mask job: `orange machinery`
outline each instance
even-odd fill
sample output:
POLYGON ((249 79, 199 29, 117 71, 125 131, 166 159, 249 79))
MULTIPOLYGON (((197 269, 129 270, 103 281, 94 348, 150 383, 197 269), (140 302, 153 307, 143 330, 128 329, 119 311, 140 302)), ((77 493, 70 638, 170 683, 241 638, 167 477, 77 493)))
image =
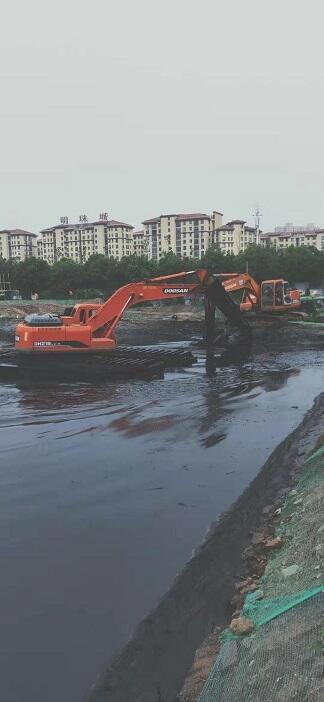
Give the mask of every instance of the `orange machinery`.
POLYGON ((114 331, 125 310, 133 305, 150 300, 162 300, 180 298, 210 291, 211 308, 217 306, 237 329, 244 331, 247 337, 247 323, 242 320, 239 308, 230 298, 220 281, 215 280, 204 268, 198 270, 159 277, 126 285, 117 290, 109 299, 102 304, 88 303, 78 304, 66 311, 63 316, 47 315, 28 315, 23 323, 16 325, 15 346, 18 351, 43 353, 54 352, 76 352, 103 351, 115 348, 116 342, 114 331))
POLYGON ((221 279, 224 289, 229 293, 242 290, 243 294, 240 309, 244 311, 258 310, 269 313, 286 313, 290 311, 299 309, 301 305, 300 294, 297 289, 290 289, 288 282, 283 279, 275 279, 262 281, 260 285, 247 273, 240 274, 236 273, 224 273, 217 276, 221 279))

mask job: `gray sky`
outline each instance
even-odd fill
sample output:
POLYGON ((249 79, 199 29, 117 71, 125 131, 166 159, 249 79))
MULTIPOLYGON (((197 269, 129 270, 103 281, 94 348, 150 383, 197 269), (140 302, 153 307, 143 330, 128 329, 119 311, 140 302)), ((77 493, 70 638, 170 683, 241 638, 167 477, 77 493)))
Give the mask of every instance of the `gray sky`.
POLYGON ((14 0, 1 4, 0 108, 0 228, 17 226, 36 231, 57 222, 62 214, 74 219, 84 212, 92 219, 105 210, 110 216, 138 226, 143 219, 166 212, 222 210, 227 218, 245 218, 251 222, 255 204, 259 201, 263 216, 262 225, 265 230, 289 220, 302 224, 312 221, 324 227, 323 168, 324 120, 323 1, 309 0, 301 4, 296 0, 227 0, 159 0, 54 0, 14 0))

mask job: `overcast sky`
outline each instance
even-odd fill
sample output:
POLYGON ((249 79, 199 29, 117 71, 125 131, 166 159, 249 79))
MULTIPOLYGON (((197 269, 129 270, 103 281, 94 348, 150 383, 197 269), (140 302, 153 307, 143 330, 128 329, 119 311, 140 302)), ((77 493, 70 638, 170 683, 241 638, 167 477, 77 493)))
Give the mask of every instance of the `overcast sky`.
POLYGON ((19 227, 35 231, 58 222, 60 216, 68 215, 73 222, 85 212, 91 220, 106 210, 110 216, 138 226, 143 219, 163 213, 221 210, 227 219, 244 218, 250 222, 257 202, 263 214, 262 226, 265 230, 289 220, 301 225, 312 221, 324 227, 323 172, 324 117, 323 2, 314 0, 298 4, 297 0, 198 0, 54 0, 12 0, 1 5, 0 110, 0 228, 19 227))

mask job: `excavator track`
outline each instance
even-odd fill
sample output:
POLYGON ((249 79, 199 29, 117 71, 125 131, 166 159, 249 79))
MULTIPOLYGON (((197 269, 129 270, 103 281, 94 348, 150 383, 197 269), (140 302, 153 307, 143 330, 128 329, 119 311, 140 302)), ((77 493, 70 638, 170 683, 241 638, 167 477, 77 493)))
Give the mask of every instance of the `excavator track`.
POLYGON ((122 357, 126 356, 126 358, 145 358, 149 360, 153 360, 164 363, 165 368, 182 367, 188 367, 197 362, 197 358, 193 355, 191 351, 185 348, 168 349, 159 347, 143 347, 139 346, 127 347, 120 346, 116 351, 122 357))
POLYGON ((13 350, 9 350, 0 354, 0 380, 6 381, 25 380, 48 382, 102 382, 108 380, 145 379, 163 378, 165 369, 191 366, 197 360, 191 352, 186 349, 168 349, 140 347, 119 348, 106 353, 84 355, 81 359, 79 354, 69 354, 68 358, 52 354, 41 358, 30 355, 22 356, 13 350))

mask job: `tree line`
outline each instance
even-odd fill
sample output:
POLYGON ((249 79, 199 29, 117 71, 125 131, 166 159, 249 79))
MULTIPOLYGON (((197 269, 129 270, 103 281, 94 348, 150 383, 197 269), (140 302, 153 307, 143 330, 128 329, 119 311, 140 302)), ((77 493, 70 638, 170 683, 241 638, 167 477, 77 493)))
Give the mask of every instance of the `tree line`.
POLYGON ((31 258, 21 262, 0 260, 0 273, 9 274, 12 288, 19 290, 23 298, 27 299, 36 291, 40 298, 66 298, 70 296, 82 298, 102 296, 106 298, 119 287, 129 282, 141 280, 145 278, 202 268, 208 268, 212 273, 229 272, 249 272, 258 282, 271 278, 285 278, 293 285, 302 281, 313 287, 320 287, 324 281, 324 253, 312 247, 290 247, 286 249, 263 248, 259 246, 251 246, 237 256, 222 253, 219 249, 208 249, 201 259, 185 259, 181 261, 172 253, 167 254, 157 262, 149 260, 145 257, 127 256, 120 261, 100 255, 91 256, 85 264, 79 264, 69 259, 62 259, 51 266, 41 259, 31 258))

